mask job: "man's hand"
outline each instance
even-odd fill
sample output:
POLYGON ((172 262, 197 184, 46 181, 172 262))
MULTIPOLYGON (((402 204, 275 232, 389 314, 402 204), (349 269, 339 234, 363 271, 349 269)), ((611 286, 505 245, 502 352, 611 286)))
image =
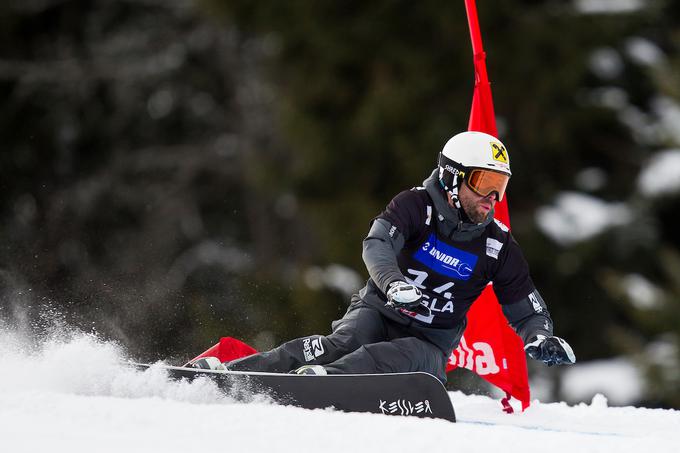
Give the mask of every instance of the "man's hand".
POLYGON ((557 365, 569 365, 574 364, 576 360, 574 352, 568 343, 561 338, 553 336, 549 337, 542 335, 538 335, 530 340, 525 346, 525 350, 532 359, 542 361, 548 366, 557 365))
POLYGON ((386 295, 388 300, 388 304, 397 308, 403 308, 411 310, 419 306, 422 298, 422 293, 416 286, 403 281, 397 281, 391 283, 386 295))

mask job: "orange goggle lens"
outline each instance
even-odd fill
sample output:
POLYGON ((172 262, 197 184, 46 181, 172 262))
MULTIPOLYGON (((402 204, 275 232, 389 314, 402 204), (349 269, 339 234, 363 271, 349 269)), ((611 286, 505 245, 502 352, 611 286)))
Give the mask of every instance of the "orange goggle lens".
POLYGON ((466 181, 469 188, 479 195, 485 197, 494 192, 498 193, 498 201, 502 200, 510 178, 509 175, 490 170, 474 169, 469 174, 469 176, 466 181))

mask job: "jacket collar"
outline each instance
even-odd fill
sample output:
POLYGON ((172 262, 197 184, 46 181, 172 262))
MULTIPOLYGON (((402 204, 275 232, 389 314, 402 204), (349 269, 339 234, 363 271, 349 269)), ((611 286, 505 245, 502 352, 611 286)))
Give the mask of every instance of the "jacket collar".
POLYGON ((490 213, 486 220, 479 224, 471 223, 465 214, 449 204, 444 190, 439 181, 439 170, 435 169, 432 173, 422 184, 433 202, 437 216, 436 229, 445 236, 453 240, 462 241, 469 241, 481 235, 485 229, 493 220, 493 209, 490 213))

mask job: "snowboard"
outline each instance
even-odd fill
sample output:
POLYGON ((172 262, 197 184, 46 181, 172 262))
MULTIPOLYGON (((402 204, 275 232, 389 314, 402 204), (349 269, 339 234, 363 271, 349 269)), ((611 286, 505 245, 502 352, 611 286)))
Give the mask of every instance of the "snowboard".
MULTIPOLYGON (((240 401, 251 401, 258 395, 264 395, 278 404, 295 406, 308 409, 321 409, 330 408, 347 412, 363 412, 399 416, 410 416, 424 418, 437 418, 455 422, 455 414, 453 406, 445 387, 436 377, 424 372, 381 374, 351 374, 322 376, 256 372, 218 371, 169 366, 163 366, 169 376, 174 379, 185 379, 190 381, 202 377, 210 378, 228 395, 240 401)), ((144 364, 131 364, 139 369, 147 369, 152 365, 144 364)))

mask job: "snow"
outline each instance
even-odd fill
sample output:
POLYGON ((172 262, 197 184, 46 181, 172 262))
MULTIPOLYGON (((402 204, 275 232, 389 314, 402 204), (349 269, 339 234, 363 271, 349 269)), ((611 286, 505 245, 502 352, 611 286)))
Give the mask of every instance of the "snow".
POLYGON ((642 170, 638 177, 638 185, 639 189, 644 195, 653 197, 680 192, 680 149, 672 149, 655 153, 642 170))
POLYGON ((304 279, 305 283, 310 289, 319 290, 324 287, 341 293, 346 296, 350 296, 360 288, 362 283, 360 275, 355 271, 348 267, 337 264, 331 264, 326 267, 311 266, 304 272, 304 279))
POLYGON ((641 37, 631 37, 626 42, 626 51, 627 53, 633 61, 640 65, 653 67, 662 64, 665 60, 665 56, 663 52, 656 44, 649 40, 641 37))
POLYGON ((562 375, 562 384, 567 398, 572 401, 584 400, 605 392, 609 401, 616 405, 624 405, 641 398, 644 391, 643 384, 644 380, 639 368, 628 358, 621 357, 610 359, 593 361, 581 364, 577 367, 564 368, 562 375), (616 376, 613 382, 612 376, 616 376))
POLYGON ((585 191, 596 191, 605 187, 608 178, 604 170, 596 167, 590 167, 583 169, 576 174, 574 180, 576 185, 581 189, 585 191))
POLYGON ((556 198, 554 206, 545 206, 538 209, 536 215, 536 221, 539 228, 548 236, 561 245, 568 245, 586 240, 600 233, 613 226, 628 224, 633 219, 629 208, 624 203, 608 203, 595 197, 576 192, 561 192, 556 198))
POLYGON ((622 123, 628 127, 636 142, 648 146, 659 145, 663 135, 659 121, 655 116, 648 114, 631 104, 627 104, 626 106, 619 109, 618 118, 622 123))
POLYGON ((680 442, 680 411, 608 407, 605 396, 596 395, 590 403, 570 406, 564 403, 545 404, 535 400, 527 411, 510 415, 503 413, 497 401, 488 397, 450 393, 459 421, 455 424, 444 421, 344 413, 327 410, 312 411, 274 405, 261 398, 247 404, 239 403, 222 394, 211 381, 199 380, 192 383, 169 381, 158 366, 144 372, 136 371, 124 365, 126 357, 122 348, 89 335, 79 334, 51 336, 39 341, 2 329, 0 335, 0 427, 4 451, 19 452, 53 451, 58 452, 184 452, 202 449, 247 452, 292 452, 296 451, 351 452, 475 451, 544 452, 547 447, 554 453, 579 451, 624 453, 645 450, 661 453, 674 451, 680 442))
POLYGON ((604 86, 599 88, 591 90, 588 96, 590 102, 594 105, 599 106, 621 112, 630 106, 629 105, 628 94, 623 90, 617 87, 609 86, 604 86))
POLYGON ((656 309, 661 307, 661 290, 643 276, 639 274, 633 273, 625 276, 622 282, 622 286, 632 305, 637 309, 644 310, 656 309))
POLYGON ((680 364, 679 355, 680 341, 677 335, 672 333, 664 333, 655 341, 647 345, 645 349, 645 355, 651 363, 655 365, 659 373, 661 378, 668 382, 674 382, 680 374, 680 364))
POLYGON ((658 119, 659 127, 661 130, 663 140, 667 140, 680 145, 680 104, 672 98, 664 96, 659 96, 652 101, 652 108, 658 119))
POLYGON ((629 13, 637 11, 645 7, 644 0, 575 0, 574 5, 577 11, 584 14, 610 14, 629 13))
POLYGON ((589 66, 592 72, 602 79, 612 79, 620 76, 623 70, 623 62, 619 54, 615 49, 608 47, 595 49, 590 56, 589 62, 589 66))

